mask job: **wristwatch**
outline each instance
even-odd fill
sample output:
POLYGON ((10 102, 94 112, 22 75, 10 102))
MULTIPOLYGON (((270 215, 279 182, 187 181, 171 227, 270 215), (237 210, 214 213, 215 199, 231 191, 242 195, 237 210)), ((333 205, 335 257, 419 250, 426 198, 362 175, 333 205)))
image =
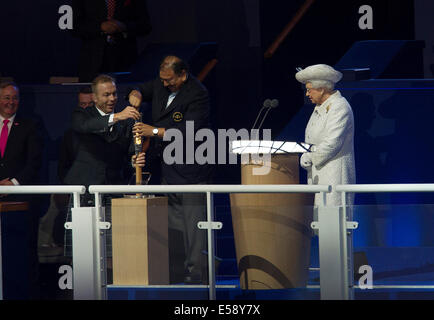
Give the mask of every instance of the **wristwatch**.
POLYGON ((158 128, 155 128, 152 130, 153 136, 157 136, 159 131, 158 132, 158 128))

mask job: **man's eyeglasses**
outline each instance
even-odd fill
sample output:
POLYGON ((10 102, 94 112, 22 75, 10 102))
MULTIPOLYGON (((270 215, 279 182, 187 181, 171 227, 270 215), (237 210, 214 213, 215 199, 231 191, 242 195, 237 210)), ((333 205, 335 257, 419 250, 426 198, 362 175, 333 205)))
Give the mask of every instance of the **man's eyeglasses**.
POLYGON ((16 96, 13 97, 7 96, 3 97, 0 98, 0 99, 5 101, 8 102, 15 101, 13 102, 18 102, 19 100, 20 99, 16 96))

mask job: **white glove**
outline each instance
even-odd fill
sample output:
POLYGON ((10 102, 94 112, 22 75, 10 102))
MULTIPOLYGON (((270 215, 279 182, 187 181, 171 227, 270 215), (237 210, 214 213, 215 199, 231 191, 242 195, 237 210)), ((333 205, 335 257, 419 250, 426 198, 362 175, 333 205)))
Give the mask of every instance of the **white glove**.
POLYGON ((307 170, 311 168, 312 164, 311 155, 310 153, 303 153, 300 159, 300 163, 301 167, 307 170))

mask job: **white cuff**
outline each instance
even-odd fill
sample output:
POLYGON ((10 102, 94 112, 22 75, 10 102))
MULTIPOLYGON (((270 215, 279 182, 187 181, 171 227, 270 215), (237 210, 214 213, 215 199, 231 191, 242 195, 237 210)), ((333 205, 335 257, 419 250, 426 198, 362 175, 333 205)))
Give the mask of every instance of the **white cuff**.
POLYGON ((112 113, 111 115, 110 113, 108 124, 110 126, 114 125, 114 113, 112 113))
POLYGON ((309 170, 312 165, 311 154, 309 153, 303 153, 300 159, 300 163, 301 167, 302 167, 307 170, 308 168, 309 170))

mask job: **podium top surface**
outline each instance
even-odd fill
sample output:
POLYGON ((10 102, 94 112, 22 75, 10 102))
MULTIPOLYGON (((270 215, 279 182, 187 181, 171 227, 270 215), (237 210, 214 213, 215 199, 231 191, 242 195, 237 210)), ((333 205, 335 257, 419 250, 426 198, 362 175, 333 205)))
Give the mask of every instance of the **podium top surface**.
POLYGON ((302 142, 292 142, 278 141, 256 140, 235 140, 237 141, 232 141, 231 152, 237 154, 283 154, 302 153, 309 152, 312 145, 302 142))

